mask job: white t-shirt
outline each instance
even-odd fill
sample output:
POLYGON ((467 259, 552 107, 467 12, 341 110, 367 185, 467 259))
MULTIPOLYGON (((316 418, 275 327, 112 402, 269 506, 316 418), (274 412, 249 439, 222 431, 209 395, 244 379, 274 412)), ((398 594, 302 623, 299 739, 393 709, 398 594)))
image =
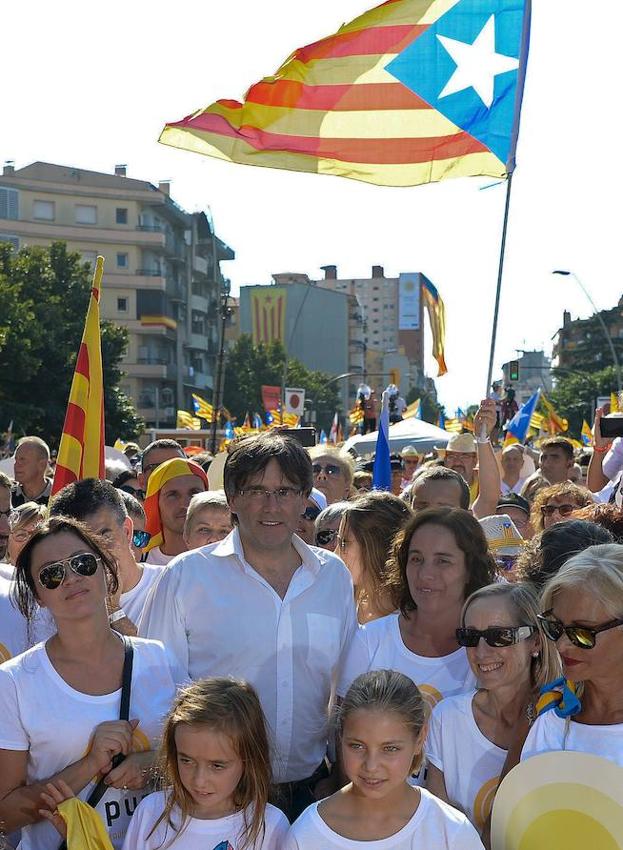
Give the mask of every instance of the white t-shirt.
POLYGON ((400 633, 398 612, 368 623, 358 629, 348 648, 338 684, 337 692, 340 697, 344 697, 349 687, 358 675, 372 670, 387 669, 398 671, 410 677, 419 687, 424 697, 432 707, 446 697, 475 690, 476 681, 468 662, 465 648, 461 647, 449 655, 440 657, 428 657, 417 655, 406 647, 400 633))
POLYGON ((160 547, 154 547, 148 552, 144 563, 162 567, 168 565, 168 563, 178 556, 174 555, 167 555, 161 551, 160 547))
POLYGON ((568 726, 568 733, 565 738, 566 720, 557 716, 553 711, 549 711, 536 719, 528 734, 521 753, 521 761, 545 752, 565 750, 588 753, 608 759, 623 767, 623 724, 601 725, 584 724, 571 720, 568 726))
POLYGON ((507 752, 487 739, 478 726, 473 713, 474 692, 446 698, 434 708, 431 717, 425 751, 428 762, 443 772, 447 792, 451 804, 464 812, 480 832, 489 815, 507 752))
MULTIPOLYGON (((52 665, 44 644, 40 644, 0 666, 0 748, 28 752, 26 783, 30 784, 48 778, 84 757, 88 752, 93 731, 101 722, 119 719, 121 689, 110 694, 95 696, 76 691, 65 682, 52 665)), ((133 736, 135 752, 153 750, 159 743, 163 718, 169 710, 175 691, 163 646, 158 642, 131 638, 134 648, 133 667, 129 717, 141 721, 133 736)), ((105 793, 97 808, 116 850, 121 848, 130 817, 145 793, 110 789, 105 793)), ((22 828, 21 850, 57 850, 59 843, 58 832, 46 821, 22 828)), ((90 783, 78 796, 85 801, 95 784, 90 783)))
MULTIPOLYGON (((166 806, 167 792, 159 791, 148 796, 139 805, 130 823, 122 850, 160 850, 164 847, 176 850, 238 850, 241 845, 240 840, 244 830, 244 818, 242 812, 214 820, 190 818, 180 837, 171 841, 175 831, 163 821, 151 836, 147 837, 166 806)), ((283 840, 288 830, 289 824, 283 812, 269 804, 265 811, 265 830, 264 839, 254 843, 248 850, 281 850, 283 840)), ((182 823, 181 811, 176 806, 172 811, 172 822, 177 825, 182 823)), ((249 823, 252 816, 250 811, 246 816, 249 823)))
POLYGON ((421 799, 418 808, 407 824, 395 834, 385 839, 360 841, 346 838, 333 831, 324 821, 318 811, 319 802, 308 807, 290 829, 281 850, 483 850, 483 846, 474 828, 464 815, 437 798, 425 789, 419 789, 421 799))
POLYGON ((527 479, 520 477, 516 483, 512 487, 507 484, 504 480, 501 480, 501 493, 503 496, 508 495, 512 493, 519 495, 527 479))
POLYGON ((142 572, 140 580, 134 588, 120 595, 119 605, 133 624, 138 625, 149 591, 163 572, 163 566, 160 566, 148 563, 141 564, 142 572))
POLYGON ((21 654, 34 645, 51 637, 56 631, 56 626, 48 610, 39 608, 33 620, 29 623, 16 607, 12 599, 13 581, 0 576, 0 664, 17 655, 21 654))

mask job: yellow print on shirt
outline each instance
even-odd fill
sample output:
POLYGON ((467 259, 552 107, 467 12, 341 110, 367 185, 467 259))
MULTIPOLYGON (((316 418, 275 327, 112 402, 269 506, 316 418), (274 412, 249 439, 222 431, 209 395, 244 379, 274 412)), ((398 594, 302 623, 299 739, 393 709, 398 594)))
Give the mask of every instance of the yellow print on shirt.
POLYGON ((12 656, 8 649, 4 644, 0 643, 0 664, 11 659, 12 656))
POLYGON ((500 777, 496 776, 484 783, 477 794, 475 800, 473 809, 474 813, 474 821, 479 832, 483 827, 491 812, 500 779, 500 777))
POLYGON ((424 699, 428 704, 431 711, 443 698, 443 694, 431 685, 427 684, 418 684, 418 687, 424 699))

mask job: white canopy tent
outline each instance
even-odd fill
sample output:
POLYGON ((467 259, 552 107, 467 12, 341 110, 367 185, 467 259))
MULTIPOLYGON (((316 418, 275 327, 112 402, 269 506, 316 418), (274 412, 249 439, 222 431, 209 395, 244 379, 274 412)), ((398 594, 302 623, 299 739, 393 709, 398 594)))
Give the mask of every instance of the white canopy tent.
MULTIPOLYGON (((408 445, 412 445, 418 452, 425 453, 431 451, 436 446, 445 446, 452 435, 434 425, 414 417, 410 417, 389 427, 389 443, 391 452, 399 452, 408 445)), ((363 436, 356 435, 349 438, 344 445, 344 450, 352 450, 358 455, 365 455, 375 451, 378 432, 374 431, 363 436)))

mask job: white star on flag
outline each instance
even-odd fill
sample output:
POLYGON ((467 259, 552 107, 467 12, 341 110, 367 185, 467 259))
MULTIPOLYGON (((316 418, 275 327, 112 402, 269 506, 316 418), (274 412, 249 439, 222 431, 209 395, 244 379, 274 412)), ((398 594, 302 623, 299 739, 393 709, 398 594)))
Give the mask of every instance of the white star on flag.
POLYGON ((496 76, 502 73, 517 69, 519 65, 519 59, 495 53, 495 16, 491 15, 472 44, 469 44, 437 34, 438 39, 456 64, 456 69, 439 95, 439 99, 472 87, 487 108, 492 106, 494 95, 494 81, 496 76))

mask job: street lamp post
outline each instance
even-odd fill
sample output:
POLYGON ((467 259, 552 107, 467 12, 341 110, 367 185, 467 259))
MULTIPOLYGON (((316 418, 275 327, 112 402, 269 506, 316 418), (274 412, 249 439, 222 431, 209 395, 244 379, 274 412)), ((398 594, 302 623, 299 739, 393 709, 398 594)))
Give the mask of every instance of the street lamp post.
POLYGON ((218 355, 213 397, 213 417, 211 429, 210 449, 213 455, 216 454, 217 430, 223 398, 225 338, 227 321, 231 313, 231 309, 229 305, 229 298, 231 286, 230 281, 222 278, 219 300, 220 334, 218 355))
POLYGON ((588 300, 594 312, 595 317, 599 323, 608 343, 612 357, 616 375, 617 383, 617 390, 620 395, 622 387, 621 382, 621 369, 617 354, 609 331, 603 319, 590 294, 575 272, 568 270, 555 270, 551 273, 556 275, 573 277, 576 282, 588 300))

